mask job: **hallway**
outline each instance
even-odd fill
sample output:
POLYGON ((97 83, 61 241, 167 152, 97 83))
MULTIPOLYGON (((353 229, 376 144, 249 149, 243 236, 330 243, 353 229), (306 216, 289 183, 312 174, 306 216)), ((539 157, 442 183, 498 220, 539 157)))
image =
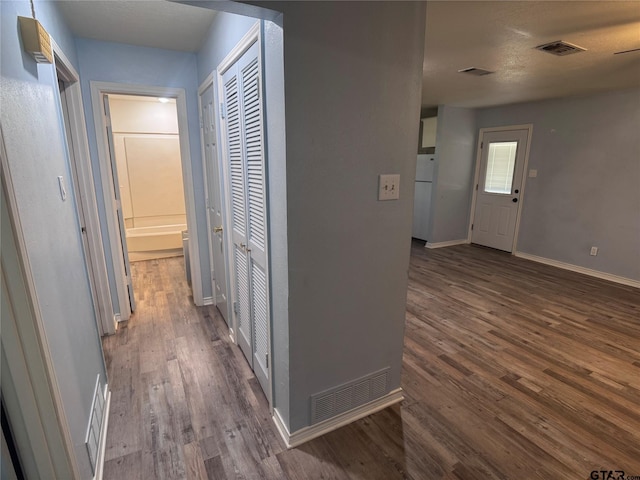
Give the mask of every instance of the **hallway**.
POLYGON ((231 344, 225 325, 214 307, 194 307, 189 297, 181 258, 133 263, 138 310, 125 327, 103 341, 112 394, 104 480, 141 479, 381 479, 469 479, 588 478, 592 470, 623 470, 629 475, 640 475, 640 388, 639 291, 524 260, 496 251, 467 245, 428 251, 414 242, 411 263, 403 371, 404 402, 288 451, 271 421, 266 400, 239 349, 231 344))

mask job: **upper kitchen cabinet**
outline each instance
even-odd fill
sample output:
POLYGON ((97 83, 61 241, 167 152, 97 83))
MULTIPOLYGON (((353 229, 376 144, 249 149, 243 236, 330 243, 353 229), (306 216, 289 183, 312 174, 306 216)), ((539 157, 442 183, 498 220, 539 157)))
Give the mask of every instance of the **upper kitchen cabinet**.
POLYGON ((422 118, 420 122, 420 129, 418 149, 418 154, 431 154, 435 153, 437 123, 437 117, 431 117, 427 118, 422 118))

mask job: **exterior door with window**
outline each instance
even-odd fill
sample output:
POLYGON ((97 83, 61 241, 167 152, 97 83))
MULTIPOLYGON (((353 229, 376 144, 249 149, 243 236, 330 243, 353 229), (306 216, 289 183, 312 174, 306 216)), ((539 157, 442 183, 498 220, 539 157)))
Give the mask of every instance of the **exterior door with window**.
POLYGON ((222 116, 223 135, 225 140, 225 164, 227 200, 230 206, 231 242, 229 256, 229 264, 232 277, 233 313, 237 330, 237 341, 253 369, 265 393, 269 396, 269 362, 268 358, 270 333, 267 252, 265 165, 263 134, 263 112, 261 86, 261 62, 259 45, 256 41, 223 73, 219 87, 223 101, 222 116))
POLYGON ((477 192, 471 239, 472 243, 510 252, 513 248, 516 224, 520 209, 520 199, 529 129, 484 132, 481 141, 481 161, 477 187, 477 192))

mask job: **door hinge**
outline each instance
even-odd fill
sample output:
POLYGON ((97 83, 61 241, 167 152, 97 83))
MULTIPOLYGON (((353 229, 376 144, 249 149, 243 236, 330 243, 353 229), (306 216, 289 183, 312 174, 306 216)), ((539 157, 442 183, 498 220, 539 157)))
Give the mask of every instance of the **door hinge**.
POLYGON ((233 310, 235 314, 236 314, 240 313, 238 311, 238 302, 233 302, 233 310))
POLYGON ((203 119, 201 116, 199 119, 200 124, 200 128, 203 129, 204 125, 203 119))
POLYGON ((474 224, 471 225, 471 230, 475 229, 474 228, 474 224))
POLYGON ((270 354, 266 353, 266 368, 269 369, 269 355, 270 354))
POLYGON ((221 103, 220 106, 221 118, 225 119, 227 115, 226 114, 226 107, 225 103, 221 103))
POLYGON ((475 190, 477 191, 479 186, 479 184, 476 184, 475 190))
POLYGON ((84 234, 86 234, 87 230, 86 231, 86 227, 82 226, 81 228, 81 232, 84 234))
POLYGON ((481 145, 481 150, 483 147, 484 143, 482 140, 481 145))

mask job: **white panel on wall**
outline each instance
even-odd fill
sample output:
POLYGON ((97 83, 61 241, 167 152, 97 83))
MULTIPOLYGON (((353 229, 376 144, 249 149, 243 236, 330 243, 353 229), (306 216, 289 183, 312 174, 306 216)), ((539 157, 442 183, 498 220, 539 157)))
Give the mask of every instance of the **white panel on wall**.
POLYGON ((181 166, 179 140, 178 136, 160 137, 147 135, 143 137, 137 136, 128 136, 125 140, 125 145, 134 218, 151 217, 170 215, 185 215, 184 195, 181 166))

